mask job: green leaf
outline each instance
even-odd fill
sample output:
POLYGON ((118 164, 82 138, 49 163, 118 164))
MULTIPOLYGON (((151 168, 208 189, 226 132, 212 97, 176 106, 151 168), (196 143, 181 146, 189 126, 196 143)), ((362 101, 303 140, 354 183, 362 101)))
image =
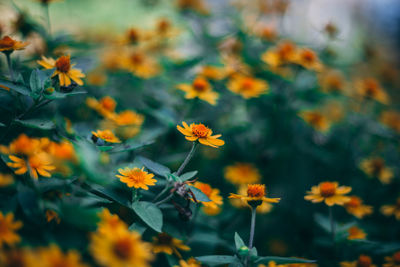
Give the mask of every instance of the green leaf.
POLYGON ((34 98, 37 99, 40 95, 40 94, 43 89, 43 82, 41 79, 40 74, 38 69, 34 69, 31 73, 30 78, 30 85, 34 98))
POLYGON ((50 130, 55 128, 55 125, 52 121, 39 119, 31 119, 29 120, 15 120, 15 123, 22 125, 26 127, 44 130, 50 130))
POLYGON ((6 127, 6 125, 2 123, 0 123, 0 127, 6 127))
POLYGON ((170 169, 167 167, 144 157, 139 156, 138 159, 142 162, 144 166, 153 172, 157 174, 162 176, 167 177, 167 175, 171 173, 170 169))
POLYGON ((186 181, 194 177, 198 172, 199 171, 190 171, 192 172, 188 172, 181 175, 180 178, 182 181, 186 181))
POLYGON ((9 81, 4 80, 0 79, 0 85, 10 88, 10 89, 15 91, 24 95, 30 96, 31 94, 31 92, 28 87, 25 86, 21 84, 15 84, 9 81))
POLYGON ((237 261, 237 258, 233 256, 225 255, 211 255, 207 256, 202 256, 196 257, 196 260, 200 261, 201 263, 208 264, 217 265, 228 264, 233 263, 237 261))
POLYGON ((81 94, 85 94, 88 92, 84 91, 76 91, 68 93, 64 93, 56 91, 55 91, 51 94, 44 94, 45 98, 50 99, 61 99, 65 98, 69 96, 72 96, 81 94))
POLYGON ((98 149, 103 152, 108 151, 114 148, 113 146, 97 146, 98 149))
POLYGON ((139 143, 125 144, 113 147, 115 148, 108 152, 110 153, 114 153, 127 152, 138 149, 139 148, 152 144, 156 141, 152 140, 150 140, 150 141, 139 143))
POLYGON ((139 201, 132 204, 132 208, 139 217, 149 226, 153 229, 158 232, 161 232, 162 227, 163 223, 163 216, 161 210, 154 204, 150 202, 139 201))
POLYGON ((142 224, 138 222, 136 222, 132 224, 129 228, 130 231, 134 231, 139 233, 141 236, 147 229, 147 227, 142 224))
POLYGON ((246 246, 244 242, 237 232, 235 232, 234 238, 235 242, 236 250, 239 250, 241 247, 246 246))
POLYGON ((268 256, 264 257, 260 257, 254 262, 258 264, 261 263, 267 264, 271 261, 273 261, 277 264, 283 264, 302 263, 312 263, 317 262, 314 260, 310 260, 292 257, 281 257, 271 256, 268 256))
MULTIPOLYGON (((315 214, 314 218, 317 224, 328 233, 331 232, 331 228, 330 221, 327 217, 320 214, 315 214)), ((335 229, 338 229, 338 226, 335 222, 335 229)))
POLYGON ((193 186, 189 186, 190 189, 193 193, 197 201, 205 202, 209 202, 211 201, 202 191, 197 188, 193 186))

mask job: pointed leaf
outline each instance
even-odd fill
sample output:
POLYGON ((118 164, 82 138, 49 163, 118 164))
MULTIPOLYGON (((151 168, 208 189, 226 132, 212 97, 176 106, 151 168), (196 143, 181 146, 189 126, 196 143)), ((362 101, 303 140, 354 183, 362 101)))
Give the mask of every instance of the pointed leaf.
POLYGON ((162 227, 163 223, 163 216, 161 210, 154 204, 150 202, 139 201, 132 204, 132 208, 139 217, 149 226, 153 229, 158 232, 161 232, 162 227))
POLYGON ((207 195, 205 195, 202 191, 197 188, 193 186, 189 186, 190 190, 192 191, 195 196, 197 201, 206 202, 210 202, 211 200, 209 199, 207 195))
POLYGON ((234 238, 235 242, 236 250, 239 250, 241 247, 246 246, 244 242, 237 232, 235 232, 235 234, 234 238))
POLYGON ((170 169, 167 167, 144 157, 139 156, 138 159, 142 162, 144 166, 154 173, 165 177, 169 174, 171 173, 170 169))

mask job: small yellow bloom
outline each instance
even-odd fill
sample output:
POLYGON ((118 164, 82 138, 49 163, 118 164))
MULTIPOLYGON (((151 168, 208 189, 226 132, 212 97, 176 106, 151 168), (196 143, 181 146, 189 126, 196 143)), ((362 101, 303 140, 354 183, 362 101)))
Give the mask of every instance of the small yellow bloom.
POLYGON ((385 263, 381 266, 384 267, 399 267, 400 265, 400 251, 398 251, 391 256, 392 257, 387 256, 383 259, 385 259, 385 263))
POLYGON ((53 244, 46 248, 40 248, 37 252, 37 261, 41 263, 39 264, 44 267, 54 267, 58 266, 73 267, 89 267, 82 262, 80 254, 76 250, 71 250, 65 253, 61 251, 61 249, 57 245, 53 244))
POLYGON ((136 76, 144 79, 148 79, 153 77, 157 75, 161 72, 161 68, 157 61, 143 52, 139 50, 135 50, 124 57, 121 63, 121 66, 131 72, 136 76))
POLYGON ((237 74, 232 76, 227 85, 227 88, 231 91, 242 96, 242 97, 246 99, 259 97, 261 95, 268 92, 269 88, 269 86, 267 82, 263 80, 254 78, 254 77, 237 74))
POLYGON ((117 126, 127 126, 131 125, 140 126, 143 124, 144 120, 144 116, 128 109, 117 114, 112 114, 107 118, 114 122, 117 126))
POLYGON ((116 103, 116 102, 113 98, 109 96, 105 96, 99 101, 94 98, 90 97, 87 98, 86 101, 87 106, 93 109, 103 116, 106 117, 115 111, 116 103))
MULTIPOLYGON (((256 211, 257 213, 261 214, 265 214, 271 211, 273 207, 273 205, 269 203, 265 202, 262 202, 262 204, 257 206, 256 211)), ((232 205, 233 206, 237 208, 244 208, 248 207, 248 203, 245 201, 240 200, 242 199, 232 199, 231 197, 230 202, 232 205)), ((237 192, 238 192, 238 195, 246 195, 247 193, 247 185, 244 185, 244 184, 240 186, 237 192)))
POLYGON ((360 80, 355 83, 356 92, 360 97, 373 99, 384 104, 388 104, 389 102, 389 97, 385 91, 381 86, 377 80, 373 78, 365 78, 367 79, 360 80))
POLYGON ((350 200, 345 204, 345 207, 348 213, 349 213, 360 219, 367 215, 368 215, 372 214, 373 210, 372 206, 364 205, 362 199, 356 196, 350 196, 350 200))
POLYGON ((322 182, 317 186, 313 186, 311 190, 307 194, 304 198, 315 203, 322 202, 324 201, 326 205, 331 206, 335 205, 340 205, 342 206, 349 201, 350 201, 350 197, 344 195, 350 192, 353 188, 346 186, 341 186, 339 187, 337 182, 322 182))
POLYGON ((199 76, 201 76, 211 80, 220 80, 224 78, 226 74, 223 68, 218 67, 209 65, 204 65, 206 66, 202 66, 199 73, 199 76))
POLYGON ((13 176, 9 174, 4 174, 0 173, 0 188, 3 187, 7 187, 9 185, 13 184, 14 182, 13 176))
POLYGON ((216 148, 225 144, 226 143, 222 140, 217 138, 223 136, 220 134, 212 136, 212 130, 201 123, 200 124, 196 124, 192 123, 189 127, 186 122, 182 122, 183 128, 179 125, 177 125, 177 129, 184 135, 187 140, 192 141, 198 141, 202 144, 208 146, 214 147, 216 148))
POLYGON ((310 125, 316 130, 317 130, 321 132, 327 132, 330 128, 331 127, 331 123, 327 117, 327 116, 322 113, 322 112, 315 110, 308 110, 306 111, 302 111, 298 114, 304 121, 310 125))
POLYGON ((340 262, 340 267, 376 267, 376 265, 372 263, 372 259, 368 256, 364 255, 360 255, 358 259, 358 260, 351 262, 340 262))
POLYGON ((394 215, 397 220, 400 220, 400 198, 398 198, 395 205, 386 205, 382 206, 380 210, 382 214, 383 214, 386 216, 390 216, 394 215))
POLYGON ((155 237, 153 237, 153 252, 156 253, 165 253, 170 255, 174 254, 180 258, 181 258, 181 253, 177 250, 189 251, 190 249, 191 248, 182 243, 184 242, 183 241, 175 238, 165 233, 160 233, 155 237))
POLYGON ((394 174, 391 168, 386 167, 384 160, 381 158, 377 157, 375 158, 371 158, 362 160, 360 164, 360 167, 363 172, 369 177, 375 177, 379 179, 383 184, 387 184, 391 182, 391 181, 394 176, 394 174))
POLYGON ((258 169, 256 167, 249 163, 236 163, 233 165, 227 166, 224 171, 224 175, 225 179, 232 183, 236 185, 249 184, 257 183, 261 181, 261 176, 258 169))
POLYGON ((120 180, 121 182, 126 183, 128 187, 135 187, 136 189, 141 188, 145 190, 148 190, 148 186, 156 185, 154 184, 158 181, 154 179, 153 180, 154 174, 143 171, 144 167, 140 169, 136 167, 132 169, 127 167, 123 169, 122 168, 117 171, 122 175, 116 175, 120 180))
POLYGON ((9 213, 5 215, 0 211, 0 248, 5 244, 11 246, 19 242, 20 242, 20 236, 15 232, 23 226, 22 222, 18 221, 14 221, 14 215, 13 213, 9 213))
POLYGON ((325 72, 325 71, 321 74, 319 76, 319 83, 322 91, 328 93, 333 92, 331 93, 343 92, 345 88, 345 81, 343 75, 338 71, 334 70, 330 70, 325 72))
POLYGON ((266 195, 265 185, 263 184, 248 184, 247 187, 247 195, 242 195, 230 193, 229 199, 230 198, 235 199, 239 199, 243 201, 245 201, 251 206, 253 206, 253 204, 257 206, 261 205, 263 202, 272 203, 278 203, 280 200, 280 198, 267 198, 266 195))
POLYGON ((216 105, 216 102, 219 96, 218 93, 217 93, 213 91, 211 86, 207 80, 205 78, 201 77, 197 77, 193 82, 192 84, 181 84, 177 85, 178 89, 183 91, 186 93, 185 98, 188 99, 198 98, 207 102, 212 105, 216 105))
POLYGON ((213 188, 208 184, 200 182, 196 182, 192 185, 202 191, 211 201, 207 202, 201 202, 204 206, 202 210, 203 210, 205 214, 212 216, 219 214, 221 212, 221 208, 220 207, 223 203, 222 196, 221 198, 219 189, 213 188))
POLYGON ((108 130, 98 130, 97 132, 93 132, 92 130, 92 135, 96 138, 98 138, 110 143, 120 143, 121 141, 116 137, 112 131, 108 130))
POLYGON ((0 52, 9 53, 11 53, 16 50, 22 50, 30 43, 26 42, 23 42, 17 41, 8 36, 4 36, 1 40, 0 38, 0 52))
POLYGON ((38 60, 37 63, 42 66, 46 69, 51 69, 56 68, 56 69, 51 77, 58 76, 60 84, 60 86, 67 86, 71 85, 71 80, 75 82, 75 83, 79 85, 83 85, 81 78, 85 77, 85 74, 82 73, 81 70, 73 68, 75 64, 71 64, 70 60, 70 56, 62 56, 55 60, 52 58, 47 58, 42 55, 42 60, 38 60))
POLYGON ((400 113, 395 111, 385 111, 381 113, 380 119, 381 123, 392 129, 398 133, 400 133, 400 113))
POLYGON ((189 258, 187 261, 183 260, 184 259, 179 260, 179 265, 175 265, 174 267, 200 267, 203 265, 193 258, 189 258))
POLYGON ((272 68, 277 68, 282 66, 282 65, 290 63, 296 56, 296 52, 297 50, 296 45, 289 41, 285 41, 285 42, 280 43, 277 47, 271 48, 264 53, 263 54, 261 58, 262 60, 272 68))
POLYGON ((30 174, 33 178, 38 179, 39 174, 45 177, 51 177, 50 171, 55 170, 55 166, 53 166, 50 158, 48 154, 43 152, 29 156, 27 160, 9 154, 9 157, 12 162, 8 162, 7 165, 12 168, 16 169, 15 174, 21 175, 25 173, 29 170, 30 174))
POLYGON ((347 239, 351 240, 358 239, 365 239, 367 235, 364 231, 356 226, 355 226, 348 228, 348 235, 347 239))
POLYGON ((307 48, 303 48, 296 52, 296 54, 292 60, 294 64, 295 63, 307 69, 315 71, 321 71, 323 68, 323 66, 315 52, 312 50, 307 48))
POLYGON ((112 235, 116 232, 119 231, 125 231, 126 228, 128 228, 127 224, 123 221, 115 214, 111 214, 109 210, 105 208, 105 210, 104 208, 100 214, 99 212, 99 216, 101 220, 98 224, 97 231, 100 235, 101 234, 105 236, 112 235))

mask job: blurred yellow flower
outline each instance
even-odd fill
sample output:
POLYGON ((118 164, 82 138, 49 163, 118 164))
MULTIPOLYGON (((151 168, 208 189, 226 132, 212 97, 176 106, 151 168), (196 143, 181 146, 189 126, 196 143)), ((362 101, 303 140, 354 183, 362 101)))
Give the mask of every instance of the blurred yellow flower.
POLYGON ((110 143, 119 143, 121 142, 114 134, 111 130, 99 130, 96 132, 92 131, 92 140, 94 135, 95 139, 95 142, 97 139, 95 138, 98 138, 110 143))
POLYGON ((257 183, 261 181, 261 176, 258 169, 250 163, 246 163, 238 162, 233 165, 227 166, 224 170, 224 175, 225 179, 232 183, 236 185, 249 184, 257 183))
POLYGON ((336 70, 328 70, 330 71, 325 71, 320 74, 318 78, 319 78, 319 84, 322 91, 328 93, 336 93, 343 92, 345 88, 345 81, 343 76, 342 73, 336 70))
POLYGON ((175 265, 174 267, 200 267, 203 265, 193 258, 189 258, 187 261, 183 260, 184 259, 179 260, 179 265, 175 265))
POLYGON ((7 53, 11 53, 16 50, 22 50, 30 43, 26 42, 23 42, 17 41, 8 36, 4 36, 1 40, 0 38, 0 52, 7 53))
POLYGON ((186 93, 185 98, 188 99, 198 98, 207 102, 212 105, 216 105, 217 100, 219 96, 215 91, 213 91, 211 86, 207 80, 205 78, 201 77, 196 77, 192 84, 181 84, 177 85, 178 89, 183 91, 186 93))
POLYGON ((46 248, 42 248, 38 249, 36 257, 37 257, 37 261, 41 267, 56 267, 60 266, 71 267, 88 267, 88 265, 82 262, 80 254, 76 250, 71 250, 65 253, 61 251, 61 249, 57 245, 53 244, 46 248))
POLYGON ((346 186, 341 186, 339 187, 337 182, 322 182, 317 186, 313 186, 311 190, 307 194, 304 198, 315 203, 322 202, 324 201, 326 205, 331 206, 335 205, 340 205, 342 206, 349 201, 350 201, 350 197, 344 195, 350 192, 353 188, 346 186))
POLYGON ((122 67, 130 71, 136 76, 144 79, 148 79, 153 77, 159 74, 161 70, 161 68, 157 61, 143 52, 144 51, 136 50, 135 51, 128 53, 123 59, 122 63, 122 67))
POLYGON ((278 203, 280 200, 280 198, 267 198, 266 196, 266 192, 265 185, 263 184, 248 184, 247 187, 247 195, 242 195, 231 193, 230 194, 229 198, 235 199, 239 199, 243 201, 245 201, 251 206, 258 206, 262 204, 263 202, 272 203, 278 203))
POLYGON ((0 188, 3 187, 5 187, 14 183, 14 179, 12 175, 8 174, 4 174, 0 173, 0 188))
POLYGON ((382 103, 383 104, 388 104, 389 102, 389 97, 376 79, 372 78, 367 78, 357 81, 355 84, 356 93, 361 97, 366 98, 370 98, 382 103))
POLYGON ((360 255, 358 259, 358 260, 351 262, 340 262, 340 267, 376 267, 376 265, 372 263, 372 258, 366 255, 360 255))
POLYGON ((16 232, 17 230, 21 228, 23 224, 22 223, 21 221, 14 221, 14 215, 13 213, 9 213, 5 215, 0 211, 0 249, 5 244, 9 245, 7 246, 12 246, 17 243, 20 242, 20 237, 16 232))
POLYGON ((355 226, 348 228, 348 235, 347 239, 351 240, 358 239, 365 239, 367 235, 364 231, 356 226, 355 226))
POLYGON ((320 70, 321 72, 323 68, 323 64, 320 61, 316 53, 312 50, 308 48, 304 48, 297 51, 293 59, 291 59, 293 62, 307 69, 319 72, 320 70))
POLYGON ((214 147, 216 148, 225 144, 226 143, 222 140, 217 138, 222 136, 221 134, 215 135, 213 137, 212 132, 213 133, 211 129, 207 127, 203 124, 202 123, 198 124, 193 123, 188 126, 186 122, 182 122, 183 128, 179 125, 177 125, 177 129, 184 135, 187 140, 192 141, 198 141, 202 144, 208 146, 214 147))
POLYGON ((345 203, 344 207, 346 208, 347 212, 351 214, 360 219, 367 215, 368 215, 372 214, 373 210, 372 206, 366 205, 364 205, 362 199, 356 196, 350 196, 350 200, 346 203, 345 203))
POLYGON ((395 111, 385 111, 381 113, 380 120, 383 124, 392 129, 398 133, 400 133, 400 113, 395 111))
POLYGON ((201 202, 204 206, 202 209, 205 214, 212 216, 219 214, 221 211, 221 207, 220 207, 223 203, 222 196, 221 198, 219 189, 213 188, 208 184, 200 182, 196 182, 192 185, 202 191, 211 201, 207 202, 201 202))
POLYGON ((321 132, 326 132, 330 129, 331 125, 331 123, 329 120, 326 115, 325 115, 321 112, 317 110, 307 110, 299 112, 299 116, 308 124, 312 126, 315 130, 317 130, 321 132))
POLYGON ((397 220, 400 220, 400 198, 397 198, 396 204, 392 205, 386 205, 382 206, 380 210, 382 214, 383 214, 386 216, 390 216, 394 215, 397 220))
POLYGON ((8 166, 15 169, 15 174, 21 175, 25 173, 29 170, 30 175, 37 180, 39 175, 46 177, 51 177, 50 171, 55 170, 55 166, 52 165, 52 162, 48 154, 43 152, 41 153, 35 154, 28 157, 28 159, 20 158, 9 154, 9 159, 13 161, 7 163, 7 167, 8 166))
MULTIPOLYGON (((257 213, 261 214, 265 214, 271 211, 273 207, 273 205, 271 204, 266 202, 262 202, 262 204, 257 206, 256 211, 257 213)), ((244 201, 240 199, 231 198, 230 201, 231 205, 237 208, 243 208, 248 207, 248 205, 247 201, 244 201)), ((247 193, 247 185, 243 185, 245 184, 241 185, 240 186, 237 192, 239 196, 240 195, 246 195, 247 193)))
POLYGON ((261 59, 268 65, 272 68, 277 68, 283 65, 293 61, 293 60, 296 56, 297 46, 296 48, 295 44, 289 41, 285 41, 277 45, 277 47, 269 48, 265 53, 262 54, 261 59))
POLYGON ((117 114, 112 114, 107 118, 114 122, 117 126, 124 126, 133 125, 140 126, 143 124, 144 120, 144 116, 128 109, 117 114))
POLYGON ((204 77, 211 80, 220 80, 224 78, 226 73, 225 72, 223 68, 209 65, 204 65, 206 66, 202 66, 198 74, 199 76, 204 77))
POLYGON ((115 111, 116 103, 116 102, 113 98, 109 96, 105 96, 99 101, 94 98, 90 97, 89 96, 86 100, 86 105, 91 108, 93 109, 103 116, 106 117, 115 111))
POLYGON ((85 74, 82 73, 81 70, 73 68, 75 64, 71 64, 70 60, 70 56, 62 56, 55 60, 52 58, 47 58, 42 55, 42 60, 38 60, 37 63, 42 66, 46 69, 51 69, 56 68, 56 69, 51 77, 58 76, 60 84, 60 86, 67 86, 71 85, 71 80, 75 82, 75 83, 79 85, 83 85, 83 81, 80 79, 85 77, 85 74))
POLYGON ((181 258, 181 253, 177 250, 189 251, 190 249, 191 248, 182 243, 184 242, 183 241, 175 238, 165 233, 160 233, 155 237, 153 237, 153 252, 156 253, 165 253, 170 255, 174 254, 180 258, 181 258))
POLYGON ((394 174, 391 168, 386 167, 385 163, 383 159, 379 157, 375 157, 377 158, 371 158, 365 159, 361 161, 360 166, 361 170, 369 177, 375 177, 379 179, 383 184, 387 184, 391 182, 391 181, 394 176, 394 174))
POLYGON ((400 265, 400 251, 396 251, 390 258, 390 256, 386 256, 384 259, 385 259, 385 263, 381 266, 384 267, 399 267, 400 265))
POLYGON ((128 187, 141 188, 145 190, 148 190, 148 186, 150 186, 154 185, 158 181, 154 179, 153 180, 154 174, 144 171, 144 167, 140 169, 136 167, 132 169, 127 167, 123 169, 118 169, 118 172, 122 175, 117 175, 115 176, 119 178, 121 182, 125 183, 128 187))
POLYGON ((267 82, 263 80, 254 78, 255 77, 240 75, 241 74, 237 74, 232 76, 227 85, 227 88, 231 91, 242 96, 242 97, 246 99, 259 97, 261 95, 268 92, 269 88, 269 86, 267 82))

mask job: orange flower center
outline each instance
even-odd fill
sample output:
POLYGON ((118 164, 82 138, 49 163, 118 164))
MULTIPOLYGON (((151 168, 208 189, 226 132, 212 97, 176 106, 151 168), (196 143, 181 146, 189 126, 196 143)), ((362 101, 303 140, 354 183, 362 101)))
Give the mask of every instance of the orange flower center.
POLYGON ((114 243, 113 247, 113 251, 116 256, 121 259, 125 260, 129 258, 132 246, 132 245, 129 239, 128 238, 124 238, 119 240, 118 240, 114 243))
POLYGON ((242 82, 242 86, 241 86, 243 90, 251 90, 253 87, 255 83, 254 79, 250 77, 245 77, 247 78, 244 78, 242 82))
POLYGON ((172 237, 167 234, 163 233, 162 233, 158 235, 157 241, 158 241, 157 243, 165 245, 171 245, 172 243, 172 237))
POLYGON ((361 200, 357 197, 351 197, 350 201, 346 203, 346 206, 356 208, 354 207, 359 207, 361 204, 361 200))
POLYGON ((193 125, 192 130, 193 134, 198 137, 201 138, 207 137, 210 131, 210 129, 203 124, 199 123, 201 124, 197 124, 193 125))
POLYGON ((169 21, 165 20, 161 20, 158 24, 157 26, 157 30, 161 33, 165 33, 170 27, 170 25, 169 21))
POLYGON ((367 96, 374 96, 377 92, 379 88, 379 86, 376 80, 372 79, 368 79, 364 81, 364 85, 365 93, 367 96))
POLYGON ((0 48, 10 48, 14 46, 15 42, 13 39, 8 36, 4 36, 2 40, 0 40, 0 48))
POLYGON ((303 51, 301 56, 304 61, 308 63, 312 63, 316 61, 316 56, 314 52, 310 50, 305 50, 303 51))
POLYGON ((203 92, 207 90, 208 88, 208 83, 205 79, 201 78, 196 78, 193 82, 193 87, 195 91, 199 92, 203 92))
POLYGON ((32 157, 30 157, 29 160, 29 164, 32 169, 37 169, 42 165, 41 161, 38 157, 34 156, 32 157))
POLYGON ((70 61, 70 57, 68 56, 61 56, 61 57, 57 59, 56 63, 56 67, 58 71, 65 73, 66 73, 70 70, 71 66, 70 61))
POLYGON ((328 182, 324 182, 322 183, 321 183, 319 187, 320 187, 320 191, 322 196, 325 197, 329 197, 335 195, 336 191, 336 187, 334 183, 328 182))
POLYGON ((281 59, 288 59, 292 53, 293 53, 295 48, 293 44, 288 42, 287 42, 279 45, 278 50, 278 54, 281 59))
POLYGON ((360 256, 357 262, 357 267, 370 267, 372 263, 371 258, 368 256, 364 255, 360 255, 360 256))
POLYGON ((139 35, 137 31, 138 30, 136 30, 132 28, 130 30, 129 28, 127 35, 130 42, 135 43, 139 40, 139 35))
POLYGON ((265 196, 265 185, 257 184, 249 184, 247 190, 247 196, 249 197, 253 197, 260 198, 265 196))
POLYGON ((101 99, 101 103, 102 107, 106 109, 106 110, 113 111, 115 109, 115 105, 116 105, 114 100, 110 97, 103 97, 105 98, 101 99))
POLYGON ((134 181, 138 183, 144 183, 145 179, 145 174, 142 170, 138 169, 140 170, 133 170, 130 174, 130 178, 134 181))
POLYGON ((394 255, 393 253, 393 259, 396 264, 400 264, 400 251, 398 253, 397 251, 394 255))
POLYGON ((139 65, 143 63, 144 59, 143 55, 139 53, 133 53, 130 58, 132 63, 136 65, 139 65))

